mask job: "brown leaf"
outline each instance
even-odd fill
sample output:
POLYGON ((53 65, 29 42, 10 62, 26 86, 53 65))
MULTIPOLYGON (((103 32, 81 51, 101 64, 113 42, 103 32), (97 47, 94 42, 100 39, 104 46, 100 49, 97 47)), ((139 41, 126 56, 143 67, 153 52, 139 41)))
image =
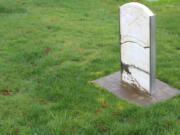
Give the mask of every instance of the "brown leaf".
POLYGON ((44 51, 49 52, 50 50, 50 48, 48 47, 44 49, 46 50, 44 51))
POLYGON ((102 112, 102 109, 100 108, 98 108, 95 113, 95 115, 96 115, 101 112, 102 112))
POLYGON ((101 126, 98 128, 102 131, 106 131, 107 129, 107 127, 105 126, 101 126))
POLYGON ((102 105, 103 108, 107 107, 108 105, 106 101, 104 101, 104 103, 102 105))
POLYGON ((2 95, 7 96, 7 95, 11 95, 12 91, 13 90, 4 90, 3 92, 2 90, 2 95))
POLYGON ((43 102, 43 104, 47 104, 47 102, 43 102))
POLYGON ((70 129, 73 131, 76 129, 74 127, 70 129))
POLYGON ((99 108, 95 111, 99 113, 100 112, 102 112, 102 110, 103 109, 99 108))
POLYGON ((42 81, 39 79, 36 81, 39 83, 42 81))
POLYGON ((20 131, 20 129, 18 127, 15 132, 15 135, 18 135, 20 131))
POLYGON ((101 126, 98 124, 94 125, 102 131, 106 131, 107 129, 107 127, 105 126, 101 126))

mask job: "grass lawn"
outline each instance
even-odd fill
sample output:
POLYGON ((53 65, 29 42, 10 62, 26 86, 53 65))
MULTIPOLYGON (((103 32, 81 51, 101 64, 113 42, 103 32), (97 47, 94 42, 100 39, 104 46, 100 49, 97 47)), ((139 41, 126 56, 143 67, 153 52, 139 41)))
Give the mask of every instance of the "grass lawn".
MULTIPOLYGON (((0 103, 0 135, 94 135, 98 134, 115 135, 180 135, 180 95, 174 98, 148 107, 140 107, 118 98, 106 90, 98 86, 91 83, 90 81, 117 71, 120 69, 120 55, 118 13, 118 6, 131 0, 0 0, 0 103)), ((153 12, 157 14, 157 78, 175 87, 180 89, 180 0, 160 0, 157 2, 149 2, 146 0, 137 0, 148 6, 153 12)))

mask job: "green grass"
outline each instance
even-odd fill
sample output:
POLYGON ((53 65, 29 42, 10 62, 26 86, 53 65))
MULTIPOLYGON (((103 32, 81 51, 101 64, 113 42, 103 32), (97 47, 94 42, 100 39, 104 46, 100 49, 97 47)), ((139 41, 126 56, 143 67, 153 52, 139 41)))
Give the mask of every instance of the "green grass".
MULTIPOLYGON (((120 70, 120 55, 118 21, 118 6, 131 0, 0 0, 0 7, 0 88, 0 135, 94 135, 98 134, 115 135, 180 135, 180 95, 174 98, 148 107, 140 107, 118 98, 111 93, 102 88, 91 83, 92 80, 120 70)), ((148 6, 153 12, 157 14, 157 78, 168 83, 173 87, 180 88, 180 0, 160 0, 157 2, 149 2, 146 0, 137 0, 148 6)))

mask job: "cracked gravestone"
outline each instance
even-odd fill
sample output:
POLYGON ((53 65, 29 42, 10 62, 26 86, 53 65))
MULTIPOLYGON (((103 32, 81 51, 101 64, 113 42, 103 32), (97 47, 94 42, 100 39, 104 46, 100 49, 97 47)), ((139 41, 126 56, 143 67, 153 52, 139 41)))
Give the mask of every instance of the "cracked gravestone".
POLYGON ((137 89, 138 90, 151 94, 156 91, 155 90, 155 69, 156 65, 155 60, 156 47, 155 38, 155 16, 150 9, 149 9, 145 6, 139 3, 135 2, 131 2, 123 5, 120 8, 120 36, 121 58, 121 79, 122 83, 125 83, 137 89))
POLYGON ((95 80, 93 82, 103 87, 117 96, 130 102, 140 105, 147 105, 168 99, 173 97, 179 94, 180 92, 178 89, 174 88, 163 82, 155 78, 155 64, 156 66, 155 57, 156 52, 155 33, 156 24, 155 19, 155 15, 145 6, 139 3, 133 2, 122 5, 119 9, 120 9, 120 34, 121 38, 120 42, 121 50, 121 71, 117 72, 95 80), (155 86, 155 81, 156 83, 156 89, 155 86))

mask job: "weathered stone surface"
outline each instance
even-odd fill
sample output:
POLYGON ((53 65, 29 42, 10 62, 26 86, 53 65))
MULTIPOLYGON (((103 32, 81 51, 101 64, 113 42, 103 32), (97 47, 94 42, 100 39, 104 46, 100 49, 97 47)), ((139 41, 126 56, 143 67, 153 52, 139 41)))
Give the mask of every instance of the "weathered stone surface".
POLYGON ((124 5, 120 7, 120 24, 121 46, 121 55, 122 81, 129 84, 134 87, 142 91, 150 93, 151 91, 151 76, 152 78, 150 67, 156 65, 150 65, 150 62, 152 58, 150 54, 151 44, 151 16, 155 15, 145 6, 141 4, 135 2, 131 2, 131 3, 124 4, 124 5))

